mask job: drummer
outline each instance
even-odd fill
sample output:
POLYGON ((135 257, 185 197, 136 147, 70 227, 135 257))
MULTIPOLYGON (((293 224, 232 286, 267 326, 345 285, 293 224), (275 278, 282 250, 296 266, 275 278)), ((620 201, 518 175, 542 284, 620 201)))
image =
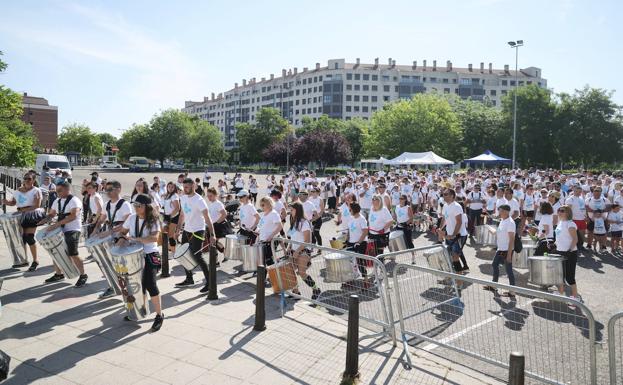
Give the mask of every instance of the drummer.
POLYGON ((163 196, 164 222, 165 230, 168 234, 169 246, 168 244, 169 252, 175 253, 176 242, 175 235, 179 220, 180 208, 180 200, 179 195, 180 191, 176 184, 172 182, 168 182, 166 186, 166 192, 163 196))
MULTIPOLYGON (((33 261, 28 271, 35 271, 39 264, 35 236, 34 236, 38 222, 45 218, 45 213, 38 209, 40 208, 42 199, 42 193, 40 189, 34 185, 34 176, 29 173, 24 175, 22 185, 13 193, 14 197, 10 200, 3 199, 3 204, 11 206, 17 206, 17 211, 22 213, 21 225, 22 229, 22 238, 26 255, 26 244, 30 250, 33 257, 33 261)), ((25 261, 24 263, 12 265, 13 269, 27 266, 29 262, 25 261)))
POLYGON ((256 242, 263 245, 264 262, 267 267, 274 263, 271 244, 272 239, 281 232, 283 228, 280 216, 273 208, 273 200, 267 197, 263 197, 260 201, 260 207, 262 211, 258 225, 258 229, 259 235, 256 242))
MULTIPOLYGON (((290 228, 288 232, 288 236, 292 241, 302 243, 300 244, 291 244, 292 257, 294 261, 294 265, 297 271, 298 275, 302 278, 306 285, 312 289, 312 300, 316 300, 321 293, 314 280, 307 272, 308 267, 311 260, 311 250, 305 247, 304 243, 309 244, 311 241, 311 227, 309 221, 307 221, 304 215, 303 205, 299 202, 290 203, 290 228)), ((300 294, 298 287, 292 291, 296 294, 300 294)))
POLYGON ((142 273, 141 282, 144 296, 148 292, 156 312, 156 316, 151 328, 153 332, 159 331, 163 323, 164 317, 161 306, 160 293, 157 284, 157 273, 161 266, 161 259, 158 250, 157 241, 160 230, 159 220, 155 211, 151 197, 145 194, 139 194, 135 196, 133 206, 136 212, 128 217, 122 226, 121 233, 128 236, 127 240, 131 242, 138 242, 142 244, 144 253, 145 263, 142 273))
POLYGON ((89 210, 90 214, 87 220, 88 225, 87 228, 87 236, 89 237, 95 233, 96 235, 101 229, 101 225, 105 222, 106 218, 104 211, 104 206, 103 199, 98 191, 98 186, 96 182, 91 182, 87 184, 87 191, 89 198, 89 210))
MULTIPOLYGON (((125 221, 132 213, 132 207, 130 203, 120 198, 121 190, 121 184, 117 181, 107 181, 105 185, 105 192, 109 200, 105 206, 105 224, 106 232, 101 234, 104 236, 112 235, 112 240, 114 244, 120 239, 119 234, 122 228, 121 227, 125 221)), ((113 287, 109 287, 99 295, 100 299, 114 296, 115 293, 113 287)))
POLYGON ((224 238, 227 234, 228 227, 227 224, 227 213, 224 205, 218 198, 218 194, 215 188, 208 188, 207 193, 208 207, 209 215, 213 223, 216 241, 216 247, 219 252, 224 252, 224 247, 219 241, 219 239, 224 238))
POLYGON ((399 204, 395 209, 397 223, 396 228, 403 232, 406 245, 407 249, 411 249, 414 248, 412 236, 412 232, 414 213, 411 205, 409 205, 408 199, 407 195, 402 194, 399 199, 399 204))
MULTIPOLYGON (((71 185, 67 182, 63 182, 57 185, 57 191, 58 197, 52 205, 48 214, 47 218, 50 219, 57 216, 57 222, 43 230, 48 233, 60 227, 61 226, 68 252, 69 257, 80 272, 79 278, 75 285, 77 288, 82 287, 86 284, 88 277, 84 270, 83 262, 79 256, 78 247, 81 231, 81 226, 80 213, 82 209, 82 201, 70 194, 71 185)), ((55 274, 44 281, 50 283, 59 281, 65 278, 63 272, 54 263, 55 274)))
MULTIPOLYGON (((182 233, 182 243, 188 243, 192 257, 197 263, 201 269, 204 275, 205 281, 204 287, 199 291, 202 293, 207 293, 209 289, 208 280, 209 275, 207 263, 202 256, 202 245, 205 238, 207 236, 211 245, 214 245, 215 239, 214 228, 211 220, 209 214, 208 206, 202 196, 196 193, 193 179, 187 177, 183 182, 183 194, 180 198, 181 211, 176 232, 176 239, 182 233), (206 236, 206 228, 210 231, 206 236)), ((193 273, 189 270, 185 270, 187 278, 174 286, 181 287, 194 285, 193 273)))
POLYGON ((260 217, 254 205, 250 201, 248 191, 243 189, 236 194, 241 204, 240 209, 240 225, 239 234, 248 237, 249 241, 249 244, 254 244, 256 240, 257 236, 255 232, 260 219, 260 217))

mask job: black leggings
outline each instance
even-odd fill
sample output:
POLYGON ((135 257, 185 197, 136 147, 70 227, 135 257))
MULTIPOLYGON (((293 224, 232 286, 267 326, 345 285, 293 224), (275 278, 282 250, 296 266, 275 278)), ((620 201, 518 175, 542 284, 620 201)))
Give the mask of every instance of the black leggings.
POLYGON ((316 221, 312 222, 313 228, 311 240, 312 240, 312 243, 322 246, 322 239, 320 234, 320 230, 323 222, 322 223, 322 218, 318 218, 316 221))
POLYGON ((577 260, 578 253, 576 249, 576 251, 556 251, 556 253, 566 258, 563 263, 564 275, 564 279, 568 285, 572 285, 576 284, 575 275, 577 260))
MULTIPOLYGON (((189 243, 193 258, 197 263, 201 269, 207 282, 209 275, 208 266, 205 260, 202 256, 202 252, 200 251, 202 248, 205 231, 200 231, 192 233, 190 232, 184 231, 182 235, 182 243, 189 243)), ((186 274, 187 278, 192 279, 192 271, 185 269, 186 274)))
MULTIPOLYGON (((367 247, 367 242, 363 241, 357 245, 353 243, 347 242, 346 246, 347 250, 349 250, 359 254, 365 255, 367 247)), ((366 259, 356 258, 358 268, 362 276, 365 277, 367 276, 366 259)))
MULTIPOLYGON (((142 273, 141 280, 144 295, 147 291, 152 298, 160 294, 157 284, 157 274, 161 266, 156 265, 150 261, 152 254, 146 256, 145 257, 145 265, 142 273)), ((159 253, 152 253, 157 254, 159 253)))
POLYGON ((398 230, 403 232, 406 245, 407 249, 413 249, 414 247, 412 236, 412 228, 410 225, 406 224, 398 224, 397 229, 398 230))

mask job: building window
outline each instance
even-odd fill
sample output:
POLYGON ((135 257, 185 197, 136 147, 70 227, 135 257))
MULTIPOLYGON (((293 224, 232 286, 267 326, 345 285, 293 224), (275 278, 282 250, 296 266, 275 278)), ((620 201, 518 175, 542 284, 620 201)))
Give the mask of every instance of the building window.
POLYGON ((351 89, 352 91, 352 86, 351 84, 347 84, 346 86, 346 90, 350 91, 351 89))
POLYGON ((321 92, 322 92, 323 88, 323 86, 318 86, 318 91, 321 92))
POLYGON ((362 90, 365 91, 369 91, 369 85, 365 84, 362 86, 362 90))
POLYGON ((502 90, 501 93, 503 95, 507 95, 507 90, 502 90))
POLYGON ((351 106, 346 106, 346 108, 345 106, 346 112, 351 112, 351 106))
POLYGON ((352 95, 346 95, 346 101, 352 101, 352 95))
POLYGON ((354 95, 354 101, 357 102, 361 99, 360 98, 359 95, 354 95))
POLYGON ((371 101, 373 102, 377 102, 378 97, 376 95, 372 95, 374 96, 371 96, 371 101))
POLYGON ((390 100, 390 96, 386 95, 384 97, 383 95, 383 99, 384 101, 388 101, 390 100))
POLYGON ((323 76, 319 76, 318 78, 320 82, 321 81, 323 80, 323 76))
POLYGON ((362 95, 362 100, 363 102, 367 102, 369 101, 369 97, 368 95, 364 95, 363 97, 362 95))
MULTIPOLYGON (((332 95, 324 95, 323 100, 324 104, 330 104, 332 101, 332 95)), ((297 106, 298 104, 298 99, 297 101, 297 106)))
POLYGON ((314 83, 317 82, 317 77, 316 76, 313 78, 314 80, 313 79, 314 83))
POLYGON ((443 83, 447 84, 448 83, 448 79, 447 78, 443 78, 442 80, 442 84, 443 83))
POLYGON ((370 74, 363 74, 363 79, 364 81, 368 81, 370 76, 368 75, 370 74))
POLYGON ((449 94, 450 92, 450 88, 444 88, 444 92, 445 94, 449 94))
POLYGON ((496 100, 492 100, 491 102, 493 106, 496 106, 496 100))
POLYGON ((431 77, 429 81, 432 83, 436 83, 437 82, 437 78, 433 77, 431 77))
POLYGON ((363 106, 362 108, 362 112, 368 112, 368 107, 367 106, 363 106))
POLYGON ((376 106, 372 106, 371 109, 372 113, 373 112, 377 111, 377 107, 376 106))
POLYGON ((374 81, 378 81, 378 75, 372 75, 371 80, 374 81))
POLYGON ((470 85, 472 84, 472 80, 470 79, 462 78, 461 80, 460 78, 459 84, 462 85, 470 85))
POLYGON ((507 80, 502 80, 502 84, 503 86, 507 86, 508 84, 507 80))
POLYGON ((313 109, 309 108, 307 110, 308 115, 309 114, 311 114, 311 110, 313 109))
POLYGON ((394 92, 399 92, 399 86, 395 85, 397 86, 394 86, 394 92))
POLYGON ((299 111, 297 108, 295 111, 295 115, 299 115, 299 111))
POLYGON ((306 79, 303 79, 302 84, 306 84, 306 79))
POLYGON ((384 85, 383 87, 383 91, 386 92, 390 92, 390 86, 388 85, 384 85))
POLYGON ((354 90, 357 91, 361 90, 360 89, 360 85, 359 84, 355 84, 354 86, 354 90))
POLYGON ((346 78, 348 80, 352 80, 352 73, 347 73, 346 78))
POLYGON ((372 91, 378 91, 378 86, 376 85, 372 85, 371 88, 372 91))
POLYGON ((490 93, 491 96, 496 96, 497 92, 496 90, 491 90, 490 93))
POLYGON ((511 86, 515 86, 516 84, 517 83, 513 80, 511 80, 510 83, 511 86))
POLYGON ((518 84, 519 86, 523 86, 524 85, 524 81, 519 81, 518 84))
POLYGON ((359 112, 360 108, 359 110, 359 106, 354 106, 354 112, 359 112))
POLYGON ((302 92, 302 94, 306 94, 306 89, 303 89, 302 92))
POLYGON ((360 74, 355 74, 354 77, 355 80, 360 80, 360 74))
POLYGON ((387 75, 383 75, 382 78, 383 81, 389 81, 390 79, 391 78, 387 75))

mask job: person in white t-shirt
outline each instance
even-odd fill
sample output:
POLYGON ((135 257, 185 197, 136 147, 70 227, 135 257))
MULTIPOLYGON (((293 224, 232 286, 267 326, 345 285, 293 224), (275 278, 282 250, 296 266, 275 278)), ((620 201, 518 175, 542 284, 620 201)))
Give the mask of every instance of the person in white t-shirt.
POLYGON ((540 216, 538 227, 538 235, 539 239, 537 247, 534 253, 535 256, 539 256, 543 255, 553 247, 554 235, 554 213, 552 205, 547 201, 545 201, 540 203, 539 210, 540 216))
POLYGON ((238 233, 249 238, 249 244, 254 244, 257 237, 255 231, 260 219, 260 217, 254 205, 250 202, 249 193, 248 191, 243 189, 236 194, 241 204, 239 210, 240 228, 238 233))
POLYGON ((463 208, 455 201, 456 195, 454 189, 446 189, 443 193, 443 199, 444 203, 442 211, 442 219, 440 227, 440 236, 445 239, 447 248, 452 257, 454 271, 457 273, 461 272, 463 269, 460 262, 460 232, 463 219, 463 208))
POLYGON ((467 210, 469 222, 468 223, 468 228, 469 234, 473 236, 476 226, 482 225, 483 220, 482 216, 484 204, 486 198, 484 194, 481 192, 481 188, 479 184, 475 184, 473 190, 468 193, 466 197, 467 210))
POLYGON ((587 229, 587 225, 586 204, 582 187, 578 185, 573 188, 573 193, 568 196, 564 203, 572 208, 572 219, 576 226, 578 230, 578 248, 582 251, 584 241, 585 233, 587 229))
MULTIPOLYGON (((180 199, 180 203, 181 209, 176 232, 176 239, 182 234, 182 243, 189 243, 189 247, 192 257, 200 267, 204 275, 204 285, 200 292, 207 293, 209 289, 208 281, 209 279, 208 267, 205 260, 202 256, 203 246, 203 241, 207 238, 212 247, 215 243, 216 239, 212 222, 209 213, 208 207, 203 197, 195 192, 195 182, 190 177, 183 180, 183 193, 180 199)), ((186 275, 186 279, 175 286, 182 287, 194 285, 193 272, 185 269, 186 275)))
POLYGON ((373 241, 376 251, 376 255, 381 255, 388 242, 389 231, 393 222, 393 218, 388 208, 384 207, 380 195, 375 195, 372 199, 372 206, 369 215, 369 238, 372 243, 373 241))
POLYGON ((404 235, 405 242, 408 250, 414 248, 412 236, 412 232, 414 213, 411 205, 409 205, 408 199, 406 195, 402 195, 399 199, 399 205, 395 209, 395 216, 397 224, 396 229, 402 231, 404 235))
MULTIPOLYGON (((514 249, 514 244, 516 229, 515 223, 510 216, 511 207, 506 204, 499 206, 499 211, 501 220, 498 226, 496 234, 497 250, 492 264, 493 272, 492 282, 498 282, 499 278, 499 264, 504 263, 505 268, 510 286, 515 286, 515 279, 512 267, 512 257, 514 249)), ((514 299, 516 295, 510 291, 503 294, 503 295, 514 299)), ((492 286, 485 286, 484 289, 497 292, 496 288, 492 286)))
MULTIPOLYGON (((578 237, 577 226, 573 218, 573 208, 569 205, 563 205, 558 210, 559 223, 555 231, 556 243, 556 253, 564 257, 563 268, 564 281, 571 287, 571 298, 577 299, 577 286, 575 278, 575 273, 578 255, 578 237)), ((564 296, 564 285, 559 285, 559 293, 564 296)))
POLYGON ((623 213, 622 213, 619 205, 615 203, 611 207, 611 211, 609 214, 607 219, 610 226, 611 242, 611 250, 613 253, 621 249, 621 241, 623 230, 623 213))
POLYGON ((133 204, 136 214, 130 215, 124 223, 122 227, 121 233, 127 236, 127 242, 142 244, 144 255, 144 267, 141 274, 142 295, 149 293, 156 315, 151 330, 154 332, 159 331, 163 323, 164 317, 161 306, 160 293, 157 283, 157 274, 162 264, 157 243, 160 227, 159 220, 155 211, 151 197, 145 194, 139 194, 135 199, 133 204))
MULTIPOLYGON (((81 218, 82 202, 79 198, 72 196, 70 192, 72 186, 67 182, 63 182, 57 185, 57 189, 58 197, 51 207, 47 217, 44 221, 48 221, 57 216, 58 217, 56 223, 49 226, 44 230, 46 233, 51 232, 58 228, 62 228, 62 230, 67 248, 68 255, 80 273, 79 278, 75 285, 77 287, 82 287, 86 284, 88 277, 85 273, 82 259, 79 256, 78 248, 81 232, 81 218)), ((64 279, 64 274, 54 262, 55 275, 45 280, 46 283, 56 282, 64 279)))
MULTIPOLYGON (((365 254, 367 247, 368 223, 366 219, 361 214, 361 209, 359 203, 354 202, 349 205, 350 213, 350 219, 348 223, 348 239, 346 245, 348 249, 359 254, 365 254)), ((367 270, 365 264, 365 260, 357 258, 356 262, 360 273, 363 277, 367 277, 367 270)))
POLYGON ((262 245, 264 257, 264 265, 267 266, 274 264, 274 262, 271 243, 274 237, 281 232, 283 228, 280 216, 274 209, 273 200, 267 197, 260 198, 260 207, 262 211, 258 225, 258 235, 256 243, 262 245))
POLYGON ((211 177, 207 168, 204 172, 202 181, 203 189, 204 191, 208 189, 210 187, 210 183, 211 177))
POLYGON ((226 222, 227 214, 224 204, 219 200, 217 191, 213 188, 208 188, 207 193, 207 200, 209 216, 213 223, 216 240, 215 245, 218 251, 224 253, 224 248, 219 240, 225 237, 229 232, 229 227, 227 221, 226 222))
MULTIPOLYGON (((315 281, 311 276, 307 274, 308 265, 311 260, 311 250, 305 247, 305 244, 311 243, 311 226, 309 222, 305 217, 303 207, 300 202, 295 202, 290 205, 290 228, 288 232, 288 237, 294 242, 289 245, 289 250, 292 254, 297 274, 302 278, 303 282, 312 289, 312 301, 316 300, 322 292, 317 286, 315 281)), ((295 294, 301 295, 297 286, 292 292, 295 294)))
POLYGON ((88 203, 89 201, 89 215, 87 218, 87 237, 89 237, 100 232, 101 228, 104 223, 106 219, 104 211, 104 204, 102 196, 98 193, 98 185, 94 182, 89 182, 87 185, 87 192, 89 196, 88 203))

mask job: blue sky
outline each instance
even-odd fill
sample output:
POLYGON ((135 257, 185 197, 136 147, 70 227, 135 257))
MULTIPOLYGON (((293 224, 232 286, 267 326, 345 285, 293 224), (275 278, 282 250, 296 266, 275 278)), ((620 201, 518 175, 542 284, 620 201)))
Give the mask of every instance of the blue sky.
POLYGON ((450 59, 458 67, 492 62, 496 68, 514 64, 514 53, 505 42, 523 38, 526 46, 520 49, 519 66, 539 66, 554 92, 570 92, 587 84, 615 91, 615 101, 623 105, 623 81, 618 71, 623 58, 621 46, 623 1, 534 0, 390 1, 283 0, 279 1, 64 1, 53 1, 4 1, 0 15, 0 49, 10 66, 0 81, 17 91, 45 97, 59 108, 59 126, 74 122, 86 123, 96 131, 118 135, 133 123, 144 123, 161 109, 183 107, 184 100, 197 100, 210 93, 225 91, 244 78, 278 76, 283 68, 310 67, 334 57, 371 62, 378 56, 383 63, 391 56, 399 63, 408 64, 414 60, 443 63, 450 59))

